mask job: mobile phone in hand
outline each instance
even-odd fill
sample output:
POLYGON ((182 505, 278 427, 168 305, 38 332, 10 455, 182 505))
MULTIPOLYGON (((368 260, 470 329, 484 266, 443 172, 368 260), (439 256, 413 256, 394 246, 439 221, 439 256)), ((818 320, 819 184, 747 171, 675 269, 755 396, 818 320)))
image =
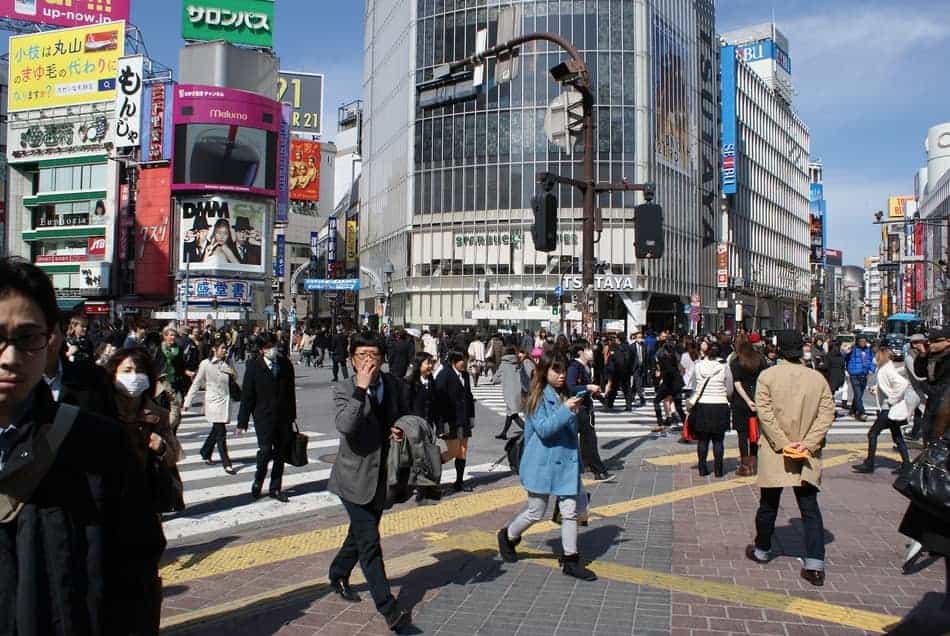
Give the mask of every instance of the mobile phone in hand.
POLYGON ((578 398, 584 398, 588 396, 590 392, 585 389, 584 390, 580 390, 576 392, 575 397, 578 398))

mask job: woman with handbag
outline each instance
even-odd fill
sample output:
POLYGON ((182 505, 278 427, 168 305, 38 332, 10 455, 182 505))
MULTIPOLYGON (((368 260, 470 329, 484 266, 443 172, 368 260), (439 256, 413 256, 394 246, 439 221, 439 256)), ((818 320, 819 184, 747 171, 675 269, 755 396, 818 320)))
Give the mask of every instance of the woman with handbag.
POLYGON ((904 397, 910 386, 906 369, 902 363, 904 354, 898 349, 892 350, 883 347, 877 351, 875 358, 877 385, 871 388, 871 392, 877 399, 879 411, 876 420, 868 432, 868 448, 866 461, 851 468, 857 473, 873 473, 875 468, 875 457, 878 437, 882 431, 888 428, 902 458, 902 464, 893 472, 898 473, 904 468, 910 465, 909 453, 901 429, 908 417, 908 409, 904 397))
POLYGON ((235 370, 226 362, 228 343, 223 339, 217 339, 212 350, 212 357, 201 361, 194 379, 183 403, 183 411, 188 411, 199 389, 205 389, 204 414, 207 420, 211 422, 211 429, 200 451, 201 458, 210 466, 214 463, 211 458, 216 445, 225 471, 232 475, 236 474, 228 454, 226 439, 227 434, 226 427, 231 418, 230 413, 232 394, 238 399, 240 393, 235 370))
POLYGON ((736 472, 736 476, 748 476, 755 475, 757 471, 757 457, 758 445, 756 405, 754 399, 758 377, 768 366, 767 361, 755 348, 752 342, 743 333, 737 337, 736 354, 730 364, 730 368, 735 392, 732 402, 732 412, 733 428, 737 431, 740 456, 740 467, 736 472))
POLYGON ((694 370, 697 387, 695 397, 691 402, 689 421, 690 432, 697 439, 698 467, 700 476, 710 475, 707 463, 710 442, 713 447, 715 477, 724 476, 724 437, 730 426, 730 410, 729 401, 734 389, 733 378, 729 367, 720 356, 719 344, 711 343, 705 358, 697 362, 694 370))

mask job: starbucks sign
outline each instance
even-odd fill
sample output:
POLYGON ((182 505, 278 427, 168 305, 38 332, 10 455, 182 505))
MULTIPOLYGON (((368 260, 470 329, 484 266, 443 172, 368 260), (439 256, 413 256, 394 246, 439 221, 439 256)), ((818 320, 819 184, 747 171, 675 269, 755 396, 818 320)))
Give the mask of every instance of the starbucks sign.
POLYGON ((273 42, 274 0, 184 0, 182 28, 184 40, 223 40, 233 43, 271 49, 273 42))

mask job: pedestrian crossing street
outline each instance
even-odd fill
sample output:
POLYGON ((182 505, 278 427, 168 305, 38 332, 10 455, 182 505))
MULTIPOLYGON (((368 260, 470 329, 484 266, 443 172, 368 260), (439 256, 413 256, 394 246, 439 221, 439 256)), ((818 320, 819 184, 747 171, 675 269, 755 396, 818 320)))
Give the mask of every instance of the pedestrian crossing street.
MULTIPOLYGON (((615 439, 632 439, 654 435, 650 430, 656 426, 656 419, 652 401, 655 389, 647 387, 644 392, 647 403, 641 407, 636 407, 630 412, 625 412, 626 401, 622 393, 615 399, 613 412, 606 411, 598 405, 595 411, 595 422, 598 440, 615 439)), ((478 403, 502 417, 505 417, 505 405, 501 385, 482 382, 471 390, 478 403)), ((876 409, 867 408, 867 420, 863 423, 850 416, 839 416, 831 428, 830 435, 866 435, 876 415, 876 409)), ((735 435, 735 431, 730 431, 728 435, 735 435)))
MULTIPOLYGON (((255 501, 249 494, 255 471, 257 443, 253 428, 242 435, 236 434, 236 420, 228 425, 228 450, 236 475, 225 474, 216 450, 212 456, 216 463, 209 467, 200 456, 200 449, 211 427, 201 415, 185 414, 178 431, 178 437, 185 455, 178 465, 184 487, 185 510, 180 513, 165 515, 163 523, 167 540, 173 541, 261 522, 301 515, 341 505, 338 497, 326 491, 326 484, 339 443, 337 435, 303 430, 309 437, 308 452, 310 463, 301 469, 286 464, 282 484, 290 500, 287 504, 265 497, 270 478, 264 482, 264 497, 255 501)), ((482 464, 466 467, 466 478, 491 474, 507 474, 507 465, 482 464)), ((454 481, 455 471, 449 466, 443 473, 443 483, 454 481)))

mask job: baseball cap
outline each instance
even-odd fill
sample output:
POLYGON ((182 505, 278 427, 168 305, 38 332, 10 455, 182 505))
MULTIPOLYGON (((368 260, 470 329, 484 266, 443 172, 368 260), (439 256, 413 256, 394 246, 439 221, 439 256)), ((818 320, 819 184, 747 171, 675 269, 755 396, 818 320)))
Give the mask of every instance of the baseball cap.
POLYGON ((927 338, 925 335, 919 333, 912 335, 909 339, 910 343, 921 342, 926 342, 927 338))

